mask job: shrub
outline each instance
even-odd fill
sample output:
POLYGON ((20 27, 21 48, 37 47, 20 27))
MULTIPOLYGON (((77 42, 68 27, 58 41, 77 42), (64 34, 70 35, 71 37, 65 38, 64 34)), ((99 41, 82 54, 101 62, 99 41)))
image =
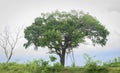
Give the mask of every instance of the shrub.
POLYGON ((52 68, 54 68, 52 70, 53 72, 57 72, 61 71, 64 67, 58 62, 54 63, 54 64, 52 68))
MULTIPOLYGON (((35 60, 25 65, 29 68, 27 68, 30 73, 47 73, 47 71, 49 68, 49 66, 48 61, 45 61, 42 59, 38 60, 35 60)), ((49 72, 49 71, 48 70, 48 72, 49 72)))
POLYGON ((103 66, 100 66, 97 64, 101 62, 97 60, 98 61, 95 61, 91 58, 93 57, 91 57, 87 54, 85 54, 84 57, 86 61, 86 66, 85 64, 83 72, 86 73, 108 73, 108 72, 107 68, 103 66))

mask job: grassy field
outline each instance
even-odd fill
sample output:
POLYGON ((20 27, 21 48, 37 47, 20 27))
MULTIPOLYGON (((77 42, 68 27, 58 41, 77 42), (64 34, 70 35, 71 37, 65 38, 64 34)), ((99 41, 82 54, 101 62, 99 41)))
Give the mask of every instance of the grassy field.
POLYGON ((56 62, 52 67, 49 63, 49 61, 45 61, 41 59, 40 60, 36 60, 23 64, 19 64, 15 62, 9 63, 0 63, 0 73, 120 73, 120 63, 108 63, 101 66, 97 65, 97 62, 91 62, 82 67, 76 66, 63 67, 60 63, 56 62))
POLYGON ((26 63, 22 64, 20 64, 16 62, 4 63, 0 63, 0 73, 120 73, 120 62, 119 62, 120 60, 116 58, 111 61, 112 62, 108 62, 102 63, 102 62, 97 60, 93 60, 93 58, 88 55, 83 56, 85 57, 86 62, 84 63, 87 63, 83 66, 75 66, 74 62, 71 66, 65 67, 63 67, 59 62, 55 62, 56 58, 52 56, 48 57, 51 59, 47 61, 42 59, 30 61, 26 63), (51 66, 50 62, 51 64, 51 62, 55 63, 51 66))
POLYGON ((83 68, 77 67, 71 68, 73 67, 66 68, 68 67, 66 67, 62 69, 55 69, 51 67, 50 69, 46 69, 48 68, 41 70, 41 69, 34 71, 36 70, 32 69, 31 70, 24 66, 19 65, 17 66, 9 66, 9 68, 7 68, 7 67, 3 69, 4 68, 0 69, 0 73, 120 73, 120 67, 115 67, 107 68, 107 70, 102 69, 101 71, 101 69, 97 70, 92 69, 94 70, 87 70, 83 68))

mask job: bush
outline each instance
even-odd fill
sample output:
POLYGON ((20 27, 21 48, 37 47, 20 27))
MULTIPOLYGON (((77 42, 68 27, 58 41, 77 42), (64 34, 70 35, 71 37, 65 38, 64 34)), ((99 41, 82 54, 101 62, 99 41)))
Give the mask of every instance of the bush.
POLYGON ((24 64, 18 64, 15 62, 11 62, 13 63, 1 63, 0 66, 0 73, 25 73, 23 72, 27 70, 24 68, 26 68, 24 64))
POLYGON ((84 67, 84 73, 108 73, 108 69, 107 68, 102 66, 98 66, 95 62, 92 63, 84 67))
POLYGON ((57 62, 53 65, 52 70, 54 72, 60 72, 64 67, 58 62, 57 62))
POLYGON ((30 73, 48 73, 49 72, 48 69, 49 71, 49 66, 48 61, 45 61, 42 59, 38 60, 35 60, 25 65, 29 68, 27 68, 30 73))
POLYGON ((34 60, 25 64, 19 64, 15 62, 9 63, 0 63, 0 73, 109 73, 107 72, 112 73, 120 73, 120 69, 119 65, 117 68, 116 66, 120 63, 114 62, 116 63, 104 63, 103 65, 99 65, 100 62, 98 61, 91 60, 93 59, 87 55, 85 58, 86 58, 86 63, 84 67, 78 67, 80 66, 76 67, 78 66, 71 67, 73 66, 69 67, 64 67, 58 62, 54 63, 54 65, 52 66, 48 65, 50 64, 48 63, 52 61, 46 61, 42 59, 38 60, 34 60))
POLYGON ((86 65, 84 66, 83 73, 108 73, 108 72, 107 68, 103 66, 99 66, 98 63, 102 63, 101 62, 97 60, 98 61, 95 61, 91 58, 93 57, 91 57, 87 54, 85 54, 84 57, 86 61, 86 65))

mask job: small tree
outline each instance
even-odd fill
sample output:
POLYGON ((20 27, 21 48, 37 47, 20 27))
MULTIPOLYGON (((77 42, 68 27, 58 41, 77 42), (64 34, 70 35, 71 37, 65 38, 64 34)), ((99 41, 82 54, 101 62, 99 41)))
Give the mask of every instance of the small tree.
POLYGON ((47 46, 50 50, 51 53, 55 53, 55 54, 59 55, 61 64, 64 66, 65 60, 65 54, 67 53, 71 53, 72 49, 78 46, 79 46, 79 44, 84 42, 87 40, 85 40, 86 38, 90 39, 93 43, 93 45, 97 44, 101 44, 99 45, 104 46, 106 44, 107 38, 107 37, 109 34, 108 30, 102 25, 101 24, 98 20, 87 13, 86 15, 85 13, 78 11, 72 10, 69 12, 63 12, 57 11, 50 13, 42 13, 41 16, 36 18, 34 23, 30 26, 29 26, 24 30, 25 36, 25 37, 28 41, 24 45, 26 48, 32 44, 36 45, 35 46, 35 49, 38 49, 39 46, 43 47, 47 46))
POLYGON ((1 32, 0 39, 0 47, 4 50, 5 54, 5 55, 7 59, 6 63, 8 63, 10 60, 13 54, 13 50, 14 50, 17 44, 17 43, 21 36, 20 35, 20 31, 22 30, 18 30, 13 37, 11 34, 13 33, 9 33, 8 29, 6 27, 5 30, 2 34, 1 32))

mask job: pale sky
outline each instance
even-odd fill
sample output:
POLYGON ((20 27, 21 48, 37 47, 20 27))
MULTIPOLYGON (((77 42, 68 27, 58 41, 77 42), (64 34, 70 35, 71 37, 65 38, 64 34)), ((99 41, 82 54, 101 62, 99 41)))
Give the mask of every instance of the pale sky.
MULTIPOLYGON (((120 9, 119 4, 120 6, 120 0, 0 0, 0 27, 1 31, 0 32, 2 33, 5 26, 9 27, 10 30, 11 28, 11 32, 14 32, 18 26, 19 27, 24 26, 24 28, 27 26, 31 25, 34 21, 35 18, 40 16, 41 12, 49 12, 57 10, 55 9, 62 11, 66 11, 74 9, 77 10, 81 10, 85 12, 89 12, 92 16, 96 17, 110 32, 110 34, 108 38, 108 41, 105 47, 101 47, 99 46, 93 47, 91 44, 87 45, 83 45, 83 44, 75 49, 75 53, 88 53, 92 51, 99 52, 111 51, 115 51, 116 50, 120 52, 120 19, 120 9)), ((31 47, 26 50, 25 49, 23 46, 23 45, 26 41, 23 37, 18 43, 14 51, 14 53, 13 57, 19 59, 19 57, 32 56, 37 56, 45 54, 49 51, 46 49, 41 48, 37 51, 34 51, 33 47, 31 47)), ((0 60, 2 60, 3 56, 5 56, 3 51, 4 50, 0 48, 0 60)), ((24 36, 23 31, 21 34, 24 36)), ((32 57, 34 58, 36 57, 32 57)))

